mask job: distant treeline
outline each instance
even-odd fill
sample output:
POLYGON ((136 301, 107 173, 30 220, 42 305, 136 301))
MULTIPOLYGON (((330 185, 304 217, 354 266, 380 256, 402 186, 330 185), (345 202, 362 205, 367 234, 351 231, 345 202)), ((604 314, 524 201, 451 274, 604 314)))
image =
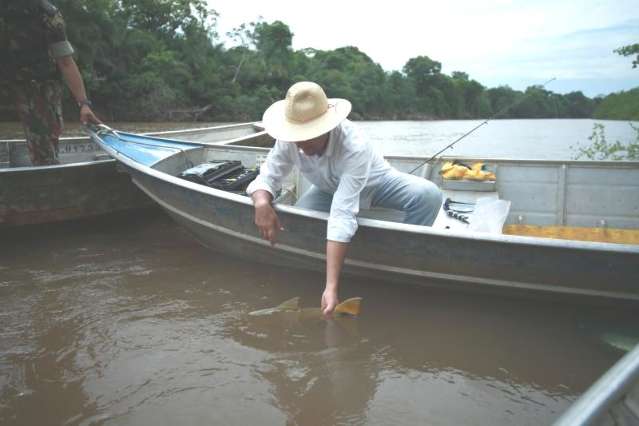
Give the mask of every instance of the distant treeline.
POLYGON ((639 121, 639 87, 631 90, 611 94, 602 99, 598 99, 597 106, 593 115, 593 118, 604 119, 622 119, 639 121))
MULTIPOLYGON (((356 47, 345 47, 324 51, 311 48, 292 50, 293 32, 281 21, 245 24, 226 35, 237 45, 228 49, 216 29, 216 13, 208 9, 206 0, 52 0, 64 13, 68 35, 77 52, 76 56, 97 111, 106 121, 167 120, 242 121, 259 119, 266 106, 283 97, 287 88, 295 81, 312 80, 322 85, 329 96, 348 98, 353 104, 352 117, 356 119, 444 119, 485 118, 500 112, 499 118, 590 118, 639 119, 639 89, 591 100, 579 91, 561 95, 533 85, 522 92, 506 86, 488 89, 461 71, 446 75, 441 72, 441 63, 426 56, 410 58, 401 71, 387 72, 356 47)), ((67 98, 66 115, 75 117, 75 109, 67 98)), ((0 93, 0 104, 6 105, 6 93, 0 93)), ((2 110, 0 118, 10 118, 8 110, 2 110)))

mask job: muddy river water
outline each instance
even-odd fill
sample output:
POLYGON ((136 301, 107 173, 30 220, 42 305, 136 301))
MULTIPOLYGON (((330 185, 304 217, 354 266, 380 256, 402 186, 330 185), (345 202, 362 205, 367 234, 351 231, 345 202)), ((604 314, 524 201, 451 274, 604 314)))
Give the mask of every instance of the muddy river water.
POLYGON ((0 242, 0 425, 152 425, 199 424, 328 425, 332 424, 403 425, 526 425, 549 424, 623 353, 619 343, 636 337, 637 313, 548 301, 514 299, 403 286, 346 277, 342 284, 342 297, 363 296, 360 318, 328 321, 282 317, 252 318, 246 314, 300 295, 303 306, 317 306, 324 278, 320 274, 270 267, 208 251, 157 210, 5 233, 0 242))

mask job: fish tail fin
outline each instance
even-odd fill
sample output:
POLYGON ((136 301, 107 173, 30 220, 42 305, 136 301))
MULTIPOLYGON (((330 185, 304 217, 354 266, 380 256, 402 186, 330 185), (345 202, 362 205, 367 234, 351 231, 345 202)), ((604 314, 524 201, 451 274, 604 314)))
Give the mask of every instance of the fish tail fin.
POLYGON ((355 297, 346 300, 335 307, 335 312, 341 314, 345 314, 353 316, 358 316, 360 312, 360 304, 363 298, 359 297, 355 297))

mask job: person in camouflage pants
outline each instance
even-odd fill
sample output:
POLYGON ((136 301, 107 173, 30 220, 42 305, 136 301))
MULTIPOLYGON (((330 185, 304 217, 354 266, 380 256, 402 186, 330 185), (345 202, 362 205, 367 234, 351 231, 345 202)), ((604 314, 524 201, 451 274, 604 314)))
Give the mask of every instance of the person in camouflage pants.
POLYGON ((64 20, 58 9, 46 0, 2 0, 0 7, 0 57, 5 62, 0 68, 0 76, 4 82, 9 83, 9 89, 14 93, 17 110, 23 125, 32 163, 36 165, 46 165, 59 164, 58 153, 58 141, 63 128, 62 105, 62 76, 66 82, 80 108, 80 122, 101 123, 91 109, 91 103, 87 98, 83 80, 72 55, 74 51, 67 39, 64 20))
POLYGON ((62 86, 57 82, 51 81, 24 86, 15 91, 16 107, 24 128, 30 158, 33 165, 46 165, 59 164, 58 155, 58 142, 63 128, 62 105, 61 99, 62 95, 62 86))

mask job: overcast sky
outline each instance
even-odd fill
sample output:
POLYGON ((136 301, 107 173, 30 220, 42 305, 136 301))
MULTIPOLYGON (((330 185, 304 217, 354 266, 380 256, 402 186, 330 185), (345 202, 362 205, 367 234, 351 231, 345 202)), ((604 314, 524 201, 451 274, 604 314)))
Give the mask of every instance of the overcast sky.
POLYGON ((581 89, 589 97, 639 87, 639 68, 632 69, 632 59, 615 54, 613 50, 621 46, 639 42, 639 0, 441 0, 437 1, 403 0, 382 1, 342 0, 302 1, 276 0, 249 1, 237 0, 208 0, 211 7, 219 13, 218 28, 220 35, 243 23, 257 20, 261 16, 267 22, 279 20, 287 24, 293 33, 293 46, 295 50, 308 47, 325 50, 351 45, 359 48, 387 71, 400 70, 410 58, 423 55, 442 63, 442 71, 449 75, 454 71, 463 71, 487 87, 506 85, 518 90, 556 78, 547 88, 560 94, 581 89))

